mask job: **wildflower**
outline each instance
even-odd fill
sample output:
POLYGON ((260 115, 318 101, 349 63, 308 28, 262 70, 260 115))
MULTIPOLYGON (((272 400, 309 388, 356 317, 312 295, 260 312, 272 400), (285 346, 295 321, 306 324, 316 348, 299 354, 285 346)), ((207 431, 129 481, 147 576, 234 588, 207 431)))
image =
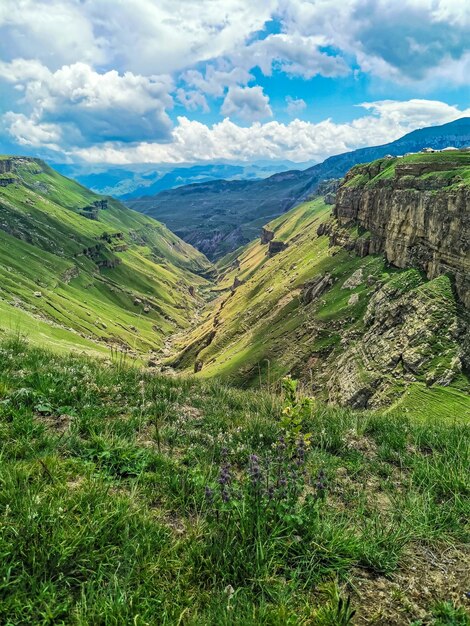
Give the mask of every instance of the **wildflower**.
POLYGON ((315 484, 317 492, 317 497, 323 499, 326 497, 326 475, 323 469, 321 469, 318 474, 316 484, 315 484))
POLYGON ((205 489, 205 496, 206 500, 210 506, 213 502, 214 498, 214 494, 212 489, 208 486, 206 486, 205 489))
POLYGON ((260 483, 261 479, 261 471, 259 465, 259 456, 252 454, 249 458, 249 467, 248 471, 251 478, 253 484, 256 485, 260 483))
POLYGON ((232 481, 231 466, 227 459, 228 455, 228 451, 225 447, 222 451, 222 455, 224 462, 220 470, 219 475, 218 482, 220 486, 220 490, 221 496, 223 502, 228 502, 230 498, 229 495, 228 488, 232 481))
POLYGON ((298 440, 296 448, 294 454, 294 461, 298 468, 304 465, 306 460, 306 449, 305 442, 302 438, 298 440))

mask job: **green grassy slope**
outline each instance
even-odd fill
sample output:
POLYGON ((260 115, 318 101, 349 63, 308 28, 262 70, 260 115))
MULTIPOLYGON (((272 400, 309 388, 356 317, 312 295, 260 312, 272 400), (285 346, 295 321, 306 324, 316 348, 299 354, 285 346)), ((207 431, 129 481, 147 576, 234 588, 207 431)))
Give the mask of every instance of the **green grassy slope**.
MULTIPOLYGON (((317 226, 329 219, 331 208, 323 203, 323 199, 319 198, 298 206, 266 226, 275 233, 275 239, 287 243, 287 249, 272 257, 268 257, 268 245, 257 240, 247 245, 234 260, 232 255, 218 262, 223 274, 217 288, 220 293, 217 301, 209 305, 203 325, 199 324, 187 344, 195 349, 180 353, 180 363, 189 367, 194 363, 195 353, 211 330, 217 331, 214 340, 196 356, 204 362, 201 376, 223 375, 238 383, 259 384, 260 371, 263 380, 270 375, 273 381, 286 373, 307 364, 311 356, 339 340, 339 325, 343 317, 351 317, 347 304, 350 292, 339 293, 339 287, 332 290, 317 317, 310 307, 302 306, 299 297, 303 285, 319 274, 328 272, 342 282, 360 267, 367 266, 371 274, 380 275, 385 271, 383 260, 379 258, 360 259, 348 252, 329 249, 327 239, 316 235, 317 226), (236 278, 243 283, 232 292, 230 288, 236 278), (331 322, 339 322, 335 333, 331 322), (324 329, 319 329, 320 317, 324 329)), ((363 302, 358 305, 358 313, 365 307, 363 302)))
POLYGON ((468 420, 416 419, 402 411, 391 417, 382 413, 357 412, 314 404, 301 421, 301 434, 310 433, 310 447, 286 446, 280 417, 284 399, 271 393, 227 388, 218 382, 156 376, 147 370, 115 366, 73 355, 60 357, 11 338, 0 344, 0 623, 75 626, 101 625, 218 626, 362 626, 373 624, 404 626, 469 626, 466 609, 470 560, 468 548, 470 435, 468 420), (343 607, 348 596, 355 616, 348 619, 343 607))
POLYGON ((382 170, 372 178, 364 177, 363 166, 359 165, 351 169, 351 176, 356 172, 358 173, 347 182, 347 187, 364 187, 369 188, 379 186, 396 177, 397 173, 397 168, 402 170, 401 175, 408 170, 414 184, 425 183, 430 190, 445 186, 447 190, 470 186, 470 152, 456 151, 445 152, 412 154, 396 158, 380 159, 374 163, 382 170))
POLYGON ((179 328, 187 326, 197 302, 197 296, 189 296, 189 288, 205 286, 210 264, 203 256, 156 221, 126 208, 115 200, 109 199, 107 208, 99 210, 96 220, 87 218, 85 208, 101 198, 74 182, 63 177, 39 160, 14 158, 12 174, 17 182, 0 188, 0 296, 3 309, 11 307, 0 319, 0 328, 7 329, 14 325, 29 331, 39 324, 48 323, 52 331, 32 334, 40 343, 51 341, 58 328, 81 347, 97 341, 118 344, 139 351, 147 351, 161 346, 166 335, 179 328))
POLYGON ((330 219, 331 208, 320 197, 293 209, 266 226, 274 235, 274 240, 284 242, 288 247, 273 256, 268 255, 268 245, 256 240, 238 252, 227 256, 219 262, 221 276, 214 292, 215 300, 208 305, 196 329, 177 341, 178 355, 169 363, 189 371, 196 367, 198 377, 219 376, 241 386, 274 383, 287 373, 292 373, 318 395, 336 402, 349 402, 359 406, 362 400, 350 390, 372 387, 377 393, 374 402, 394 405, 419 413, 442 414, 445 408, 450 416, 470 415, 470 387, 466 375, 451 371, 460 350, 453 336, 458 319, 458 308, 447 276, 428 281, 418 272, 388 267, 382 256, 361 257, 340 247, 329 247, 328 237, 317 235, 318 226, 330 219), (388 300, 391 314, 397 318, 394 333, 382 340, 380 321, 377 328, 365 325, 365 315, 384 316, 388 300), (400 351, 394 356, 395 345, 401 346, 401 311, 413 311, 405 321, 407 336, 413 338, 403 352, 412 360, 422 363, 416 370, 413 365, 400 367, 400 351), (306 286, 319 277, 328 277, 329 283, 324 291, 310 302, 305 301, 306 286), (348 289, 346 280, 359 275, 359 280, 348 289), (422 339, 436 334, 433 340, 422 339), (450 384, 446 391, 441 386, 450 384))

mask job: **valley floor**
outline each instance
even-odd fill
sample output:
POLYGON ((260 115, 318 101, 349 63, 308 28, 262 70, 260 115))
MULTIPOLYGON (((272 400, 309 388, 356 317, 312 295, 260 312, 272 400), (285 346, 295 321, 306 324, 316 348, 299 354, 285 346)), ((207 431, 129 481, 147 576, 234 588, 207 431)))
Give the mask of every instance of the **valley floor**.
POLYGON ((415 419, 398 410, 392 414, 353 411, 314 405, 292 445, 279 423, 285 399, 263 391, 242 391, 224 386, 220 382, 158 376, 120 361, 109 366, 77 355, 59 356, 27 345, 18 335, 4 339, 0 347, 0 624, 118 624, 272 626, 297 625, 469 625, 470 555, 468 548, 470 427, 463 419, 415 419), (310 432, 310 447, 298 444, 310 432))

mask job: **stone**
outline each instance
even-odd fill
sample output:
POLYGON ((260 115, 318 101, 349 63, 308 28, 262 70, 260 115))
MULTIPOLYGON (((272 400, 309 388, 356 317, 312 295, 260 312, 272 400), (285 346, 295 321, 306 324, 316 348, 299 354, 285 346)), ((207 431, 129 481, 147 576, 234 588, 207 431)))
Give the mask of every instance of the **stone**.
POLYGON ((352 306, 356 305, 359 301, 359 294, 356 293, 351 295, 348 301, 348 306, 352 306))
POLYGON ((287 244, 285 242, 272 240, 269 242, 268 251, 268 256, 272 256, 281 252, 285 249, 287 248, 287 244))
POLYGON ((238 277, 235 277, 233 283, 231 287, 231 291, 234 292, 237 288, 243 284, 243 280, 242 282, 238 277))
POLYGON ((41 298, 42 296, 42 292, 40 291, 36 291, 35 290, 34 295, 37 298, 41 298))
POLYGON ((318 276, 304 285, 302 291, 300 295, 300 299, 301 303, 305 305, 310 303, 317 299, 333 284, 333 280, 331 275, 328 272, 327 274, 318 276))
POLYGON ((360 268, 354 272, 342 285, 342 289, 355 289, 363 283, 364 278, 363 274, 363 270, 364 269, 360 268))
POLYGON ((263 228, 262 227, 260 236, 261 244, 268 244, 274 237, 274 232, 269 230, 265 228, 263 228))

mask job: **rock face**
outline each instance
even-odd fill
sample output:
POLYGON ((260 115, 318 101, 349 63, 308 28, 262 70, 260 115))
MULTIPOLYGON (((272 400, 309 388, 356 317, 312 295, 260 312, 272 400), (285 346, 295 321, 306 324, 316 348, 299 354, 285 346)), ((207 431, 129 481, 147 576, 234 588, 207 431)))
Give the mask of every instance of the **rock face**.
POLYGON ((467 343, 468 330, 463 319, 458 316, 452 294, 449 278, 442 276, 428 283, 420 284, 419 274, 411 269, 409 274, 395 280, 379 289, 371 298, 364 317, 365 333, 360 337, 343 337, 345 351, 328 367, 332 374, 327 384, 330 401, 359 408, 375 407, 390 403, 402 392, 402 385, 418 381, 430 384, 448 385, 462 370, 469 355, 467 343))
POLYGON ((272 240, 269 243, 268 252, 268 256, 272 256, 281 252, 288 246, 285 242, 272 240))
POLYGON ((13 164, 12 159, 0 159, 0 174, 3 174, 11 172, 13 168, 13 164))
POLYGON ((362 268, 359 268, 343 283, 342 288, 345 289, 354 289, 360 285, 361 285, 364 279, 363 272, 362 268))
POLYGON ((269 230, 265 228, 262 228, 261 231, 260 238, 261 244, 268 244, 274 237, 274 232, 269 230))
POLYGON ((336 193, 341 183, 341 179, 329 179, 322 182, 318 185, 315 193, 318 195, 323 196, 325 203, 331 205, 335 203, 335 199, 336 193))
MULTIPOLYGON (((429 177, 419 178, 424 174, 440 171, 444 166, 437 164, 430 166, 424 163, 397 165, 394 178, 380 180, 371 185, 354 185, 354 179, 371 180, 380 173, 381 161, 353 169, 345 178, 345 182, 338 190, 334 212, 337 223, 332 243, 342 243, 338 234, 342 229, 355 225, 370 234, 370 239, 362 241, 360 248, 361 255, 383 253, 390 263, 400 268, 416 267, 424 271, 429 280, 446 273, 453 276, 457 293, 464 305, 470 309, 470 187, 449 186, 449 179, 436 177, 436 182, 429 177)), ((445 169, 449 172, 449 163, 445 163, 445 169)))
POLYGON ((301 293, 300 298, 302 304, 308 304, 312 302, 318 298, 332 285, 333 281, 332 276, 328 274, 318 276, 314 279, 304 285, 301 293))

